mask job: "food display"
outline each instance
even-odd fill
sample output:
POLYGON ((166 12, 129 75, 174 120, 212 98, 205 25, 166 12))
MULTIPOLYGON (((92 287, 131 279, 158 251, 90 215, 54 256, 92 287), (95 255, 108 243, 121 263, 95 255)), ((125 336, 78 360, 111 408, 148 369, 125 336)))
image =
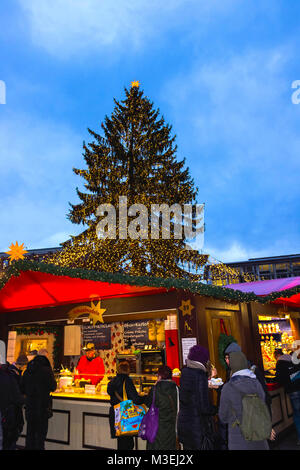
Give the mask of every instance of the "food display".
POLYGON ((292 346, 295 339, 292 333, 289 318, 269 318, 265 320, 261 316, 258 324, 258 328, 260 336, 260 343, 263 361, 264 369, 271 376, 275 375, 276 361, 274 354, 275 349, 282 349, 284 354, 289 354, 292 350, 292 346))
POLYGON ((64 389, 72 387, 73 379, 73 375, 71 371, 62 367, 61 371, 60 369, 58 384, 58 388, 64 390, 64 389))
POLYGON ((165 364, 165 360, 164 351, 162 350, 145 350, 141 352, 141 373, 153 375, 157 374, 159 367, 160 367, 165 364))
MULTIPOLYGON (((66 369, 62 369, 57 375, 56 380, 58 385, 56 391, 51 394, 57 397, 61 396, 65 398, 70 397, 70 398, 110 400, 110 397, 107 393, 107 385, 116 375, 112 375, 106 374, 101 381, 96 386, 92 385, 90 379, 87 380, 83 379, 78 379, 74 380, 74 374, 66 369)), ((132 380, 138 393, 144 395, 148 393, 157 380, 157 375, 135 374, 129 374, 132 380)))

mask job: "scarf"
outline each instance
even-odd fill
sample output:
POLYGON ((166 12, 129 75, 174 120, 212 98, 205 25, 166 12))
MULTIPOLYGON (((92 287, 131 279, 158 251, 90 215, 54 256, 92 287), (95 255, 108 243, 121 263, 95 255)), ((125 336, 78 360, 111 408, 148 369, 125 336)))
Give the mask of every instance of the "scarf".
POLYGON ((186 363, 187 367, 191 368, 200 369, 204 371, 205 372, 207 372, 207 370, 205 366, 200 362, 188 359, 186 359, 186 363))

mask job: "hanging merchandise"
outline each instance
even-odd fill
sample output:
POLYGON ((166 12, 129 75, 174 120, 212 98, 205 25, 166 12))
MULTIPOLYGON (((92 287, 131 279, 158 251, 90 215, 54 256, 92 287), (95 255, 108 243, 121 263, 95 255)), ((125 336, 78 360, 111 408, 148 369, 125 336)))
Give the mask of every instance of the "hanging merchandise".
POLYGON ((165 320, 165 334, 166 356, 166 363, 172 370, 180 368, 179 353, 179 341, 177 321, 176 315, 168 315, 167 320, 165 320))

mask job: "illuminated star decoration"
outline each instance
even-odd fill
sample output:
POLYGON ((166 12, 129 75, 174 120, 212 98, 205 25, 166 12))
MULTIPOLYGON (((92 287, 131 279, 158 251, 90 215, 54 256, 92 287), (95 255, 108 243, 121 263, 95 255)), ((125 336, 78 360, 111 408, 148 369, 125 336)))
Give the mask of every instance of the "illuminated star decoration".
POLYGON ((138 82, 140 81, 132 81, 131 84, 132 89, 134 87, 140 88, 139 87, 140 83, 138 82))
POLYGON ((11 249, 7 252, 5 252, 11 256, 9 256, 10 262, 14 260, 24 259, 24 254, 27 253, 23 242, 20 246, 16 240, 16 243, 14 244, 12 243, 9 248, 11 249))
POLYGON ((95 326, 97 322, 104 323, 103 317, 103 313, 107 310, 101 308, 101 303, 100 299, 96 304, 95 306, 92 300, 91 303, 91 307, 87 306, 79 306, 74 308, 68 313, 70 320, 74 321, 77 318, 81 316, 85 316, 87 314, 92 322, 94 326, 95 326))
POLYGON ((191 316, 192 312, 192 310, 194 307, 191 303, 190 299, 186 301, 183 300, 180 307, 178 308, 182 311, 182 315, 184 316, 188 315, 191 316))
POLYGON ((95 306, 92 300, 91 305, 91 307, 93 311, 94 312, 91 312, 89 316, 92 321, 93 325, 95 325, 99 320, 99 322, 104 323, 103 317, 103 313, 107 310, 106 309, 101 308, 101 301, 99 300, 95 306))

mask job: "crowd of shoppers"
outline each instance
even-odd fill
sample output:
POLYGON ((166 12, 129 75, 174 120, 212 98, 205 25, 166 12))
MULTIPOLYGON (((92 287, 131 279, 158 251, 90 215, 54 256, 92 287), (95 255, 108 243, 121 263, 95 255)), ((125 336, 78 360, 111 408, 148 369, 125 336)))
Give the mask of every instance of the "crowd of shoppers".
MULTIPOLYGON (((110 410, 109 419, 112 438, 117 438, 117 450, 134 450, 134 440, 133 436, 116 436, 114 406, 124 400, 124 387, 128 399, 138 405, 145 404, 149 409, 153 402, 158 410, 158 429, 154 441, 147 443, 147 450, 202 450, 206 449, 251 450, 269 450, 268 440, 275 440, 275 433, 271 426, 272 419, 270 398, 262 371, 245 356, 236 342, 231 342, 223 352, 226 369, 225 383, 220 386, 212 385, 210 379, 218 374, 210 362, 208 350, 200 345, 195 345, 190 349, 186 363, 181 372, 180 387, 172 379, 172 370, 167 366, 159 367, 157 381, 150 391, 148 395, 139 395, 130 376, 129 362, 124 361, 118 364, 117 375, 108 384, 107 391, 110 396, 110 410), (245 434, 245 417, 250 402, 257 404, 251 411, 257 424, 257 437, 251 438, 245 434), (210 388, 216 388, 217 394, 216 406, 212 402, 210 388), (266 428, 265 435, 259 431, 266 428), (256 400, 245 400, 245 396, 256 400)), ((9 450, 16 449, 16 443, 24 427, 23 410, 24 406, 27 427, 25 450, 43 450, 48 430, 48 421, 52 414, 51 392, 55 391, 56 383, 46 349, 42 349, 27 356, 22 353, 13 364, 0 364, 0 449, 9 450)), ((300 445, 300 364, 295 363, 290 354, 283 354, 282 350, 276 350, 276 379, 284 388, 290 399, 293 411, 293 417, 300 445)))
MULTIPOLYGON (((147 450, 174 450, 180 448, 184 450, 224 449, 235 450, 265 450, 269 449, 268 441, 276 439, 271 424, 271 412, 270 401, 263 375, 258 367, 248 361, 237 342, 232 342, 224 352, 224 357, 227 367, 227 376, 225 382, 222 386, 211 385, 209 378, 216 376, 217 372, 210 362, 208 350, 200 345, 195 345, 190 349, 186 363, 181 372, 180 387, 172 380, 172 371, 166 366, 159 369, 157 382, 146 397, 138 394, 129 375, 129 366, 121 363, 122 373, 118 372, 117 376, 108 384, 108 392, 111 397, 110 419, 111 427, 111 437, 115 438, 114 421, 114 405, 123 401, 122 392, 124 380, 128 397, 136 404, 144 403, 150 408, 155 393, 155 405, 159 410, 159 425, 154 443, 147 442, 147 450), (251 439, 244 435, 244 431, 241 425, 245 406, 243 396, 256 397, 255 405, 258 404, 256 420, 266 435, 261 437, 262 432, 257 432, 257 438, 251 439), (217 388, 216 406, 212 402, 210 388, 217 388)), ((118 437, 118 449, 132 450, 134 446, 134 441, 132 437, 118 437)))

